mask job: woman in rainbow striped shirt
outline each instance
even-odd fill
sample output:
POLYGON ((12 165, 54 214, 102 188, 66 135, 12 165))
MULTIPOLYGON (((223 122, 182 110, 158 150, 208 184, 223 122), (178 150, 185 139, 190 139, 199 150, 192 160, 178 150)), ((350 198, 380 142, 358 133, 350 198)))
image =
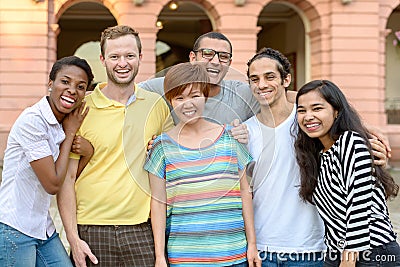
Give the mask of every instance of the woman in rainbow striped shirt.
POLYGON ((213 123, 202 116, 210 87, 208 74, 204 66, 199 64, 183 63, 171 68, 166 74, 164 83, 165 97, 172 106, 180 121, 173 129, 156 137, 144 167, 149 173, 152 195, 151 214, 156 256, 156 266, 179 266, 262 266, 257 253, 253 218, 252 197, 245 173, 245 167, 251 158, 244 146, 236 141, 229 133, 230 127, 213 123))

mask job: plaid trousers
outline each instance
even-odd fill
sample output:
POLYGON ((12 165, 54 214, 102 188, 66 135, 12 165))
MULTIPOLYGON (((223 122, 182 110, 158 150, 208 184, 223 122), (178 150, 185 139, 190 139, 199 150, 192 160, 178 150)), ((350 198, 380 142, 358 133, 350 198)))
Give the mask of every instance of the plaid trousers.
POLYGON ((136 225, 107 225, 103 226, 99 225, 78 225, 78 230, 80 238, 88 244, 92 252, 100 262, 96 266, 87 258, 87 266, 106 267, 117 267, 121 266, 134 267, 141 267, 154 266, 155 260, 154 247, 154 243, 150 221, 136 225))

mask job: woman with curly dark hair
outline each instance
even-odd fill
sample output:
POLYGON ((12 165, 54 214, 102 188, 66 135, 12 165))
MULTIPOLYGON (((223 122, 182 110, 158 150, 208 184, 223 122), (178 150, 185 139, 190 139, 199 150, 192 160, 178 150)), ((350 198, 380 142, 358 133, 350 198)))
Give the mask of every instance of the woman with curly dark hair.
POLYGON ((396 241, 396 235, 390 222, 386 200, 397 195, 399 187, 387 171, 380 166, 374 165, 371 150, 371 146, 367 139, 371 137, 363 126, 359 116, 349 104, 341 90, 332 82, 325 80, 317 80, 308 83, 301 88, 296 96, 298 129, 295 145, 297 161, 300 167, 301 177, 300 197, 304 200, 315 204, 325 224, 325 242, 328 248, 324 266, 400 266, 400 248, 396 241))

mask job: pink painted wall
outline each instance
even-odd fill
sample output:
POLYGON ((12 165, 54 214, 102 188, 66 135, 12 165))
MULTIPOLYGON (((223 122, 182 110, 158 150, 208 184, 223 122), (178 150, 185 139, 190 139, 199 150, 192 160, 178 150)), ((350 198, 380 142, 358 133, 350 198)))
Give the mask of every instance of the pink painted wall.
MULTIPOLYGON (((388 135, 393 149, 392 165, 400 166, 400 125, 387 125, 384 107, 385 91, 385 31, 387 19, 400 2, 392 0, 358 0, 344 6, 340 0, 317 1, 287 0, 287 4, 295 9, 301 16, 306 27, 307 52, 304 59, 310 63, 306 67, 311 79, 323 78, 332 80, 340 86, 367 123, 377 126, 388 135)), ((23 109, 45 95, 48 71, 56 56, 56 37, 59 31, 57 22, 64 11, 74 4, 83 1, 71 0, 59 0, 55 1, 45 0, 1 0, 0 7, 0 159, 3 158, 7 134, 12 124, 23 109)), ((244 6, 236 6, 234 0, 199 0, 192 1, 203 7, 209 15, 215 30, 222 32, 232 41, 234 57, 232 67, 243 73, 246 71, 246 62, 253 55, 257 48, 257 34, 260 30, 257 26, 258 15, 270 1, 247 0, 244 6)), ((158 15, 168 0, 145 0, 141 6, 134 5, 134 0, 97 0, 109 9, 119 24, 131 25, 140 32, 144 50, 144 57, 137 81, 153 76, 155 69, 155 45, 157 30, 154 26, 158 15)))

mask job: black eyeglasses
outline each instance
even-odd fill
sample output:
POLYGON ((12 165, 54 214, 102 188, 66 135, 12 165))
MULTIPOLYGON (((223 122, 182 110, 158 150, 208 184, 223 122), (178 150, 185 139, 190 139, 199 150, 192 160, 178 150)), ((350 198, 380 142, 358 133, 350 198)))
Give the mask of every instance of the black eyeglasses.
POLYGON ((211 60, 213 59, 215 55, 218 55, 218 58, 220 62, 227 63, 231 60, 232 54, 228 52, 219 52, 212 49, 204 48, 201 49, 193 51, 194 52, 201 52, 201 54, 204 59, 211 60))

